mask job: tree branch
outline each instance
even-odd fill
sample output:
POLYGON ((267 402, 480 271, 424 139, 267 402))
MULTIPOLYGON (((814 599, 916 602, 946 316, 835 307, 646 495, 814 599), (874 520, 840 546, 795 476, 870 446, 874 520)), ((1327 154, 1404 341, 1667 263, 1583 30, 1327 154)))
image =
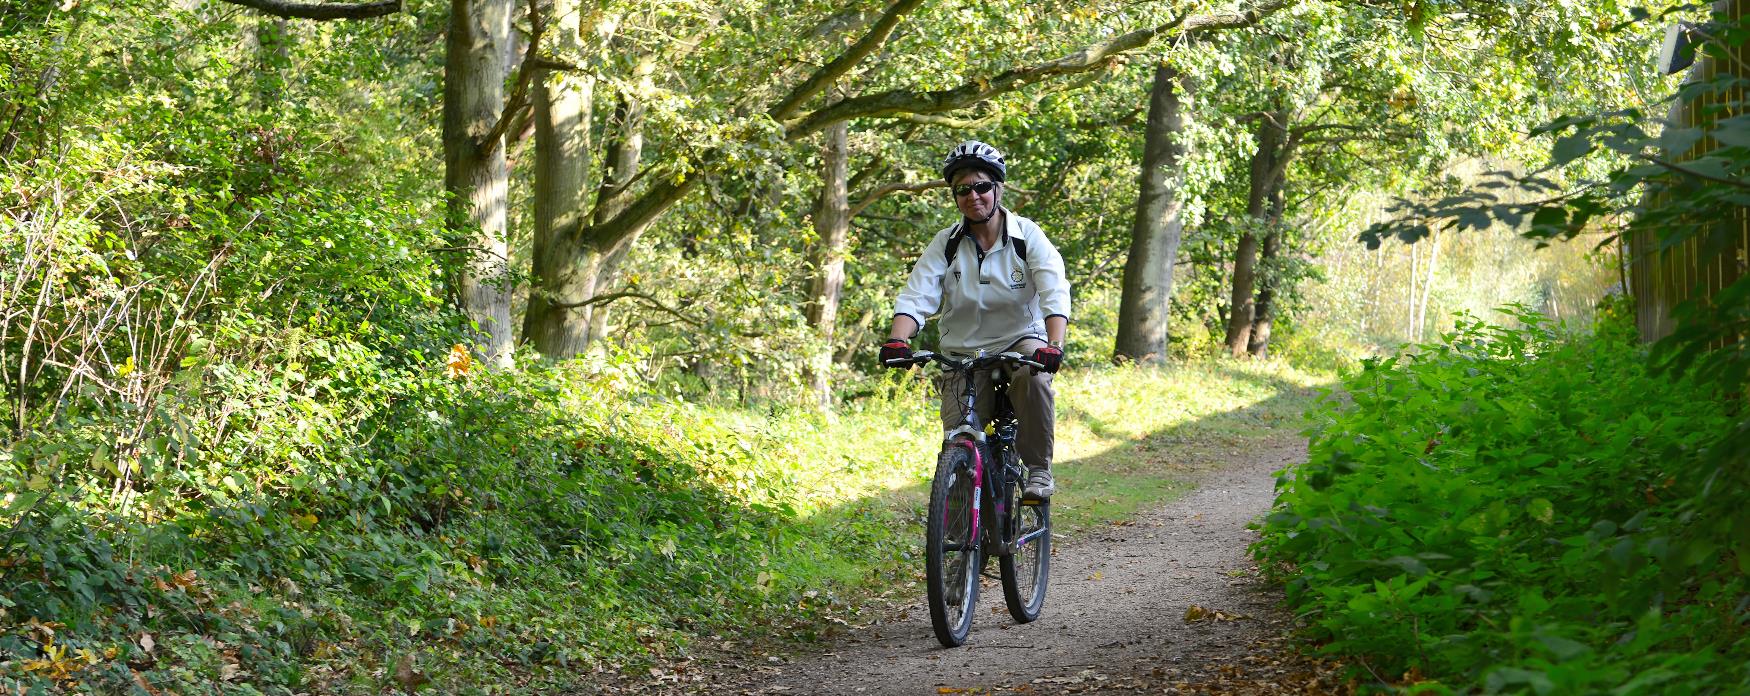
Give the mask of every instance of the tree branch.
POLYGON ((1312 133, 1327 130, 1367 131, 1368 126, 1355 124, 1337 123, 1314 123, 1306 125, 1298 126, 1290 130, 1292 133, 1299 136, 1305 136, 1312 133))
POLYGON ((1721 177, 1693 170, 1657 157, 1652 156, 1640 155, 1639 158, 1679 174, 1734 187, 1739 189, 1750 190, 1750 182, 1721 177))
POLYGON ((1080 130, 1098 130, 1121 125, 1136 125, 1138 116, 1142 113, 1142 107, 1135 107, 1123 114, 1105 119, 1076 120, 1070 126, 1080 130))
POLYGON ((550 307, 562 309, 572 309, 596 305, 604 305, 620 299, 631 298, 641 300, 687 324, 694 326, 703 326, 704 322, 688 315, 662 302, 653 296, 633 288, 633 289, 598 295, 582 301, 570 303, 551 303, 550 307))
POLYGON ((917 193, 937 188, 943 188, 947 186, 947 182, 940 180, 933 180, 919 183, 909 182, 902 182, 890 183, 879 187, 865 196, 854 206, 850 209, 849 217, 855 218, 865 209, 885 196, 898 192, 917 193))
POLYGON ((853 190, 861 188, 870 179, 885 175, 891 168, 885 157, 877 154, 867 166, 859 170, 849 178, 846 186, 847 190, 853 190))
POLYGON ((495 147, 507 133, 521 111, 530 106, 528 95, 537 65, 544 62, 539 59, 540 40, 544 32, 544 24, 539 13, 536 0, 530 0, 528 10, 530 21, 530 34, 523 58, 518 70, 518 76, 511 93, 506 100, 502 112, 483 142, 489 147, 495 147))
POLYGON ((864 37, 832 61, 819 69, 768 112, 775 121, 783 122, 795 113, 805 101, 817 95, 884 44, 903 17, 921 4, 925 0, 897 0, 874 25, 864 37))
POLYGON ((1103 42, 1094 43, 1068 55, 1050 61, 1009 70, 993 77, 979 77, 947 90, 924 92, 894 90, 845 99, 796 119, 777 118, 785 125, 787 138, 793 141, 838 121, 863 117, 942 113, 966 108, 995 95, 1013 91, 1037 82, 1107 68, 1124 53, 1144 46, 1161 35, 1176 31, 1179 36, 1250 26, 1298 0, 1266 0, 1251 9, 1239 12, 1207 15, 1182 15, 1160 26, 1133 31, 1103 42))
POLYGON ((1348 135, 1344 136, 1318 137, 1305 138, 1298 140, 1298 145, 1328 145, 1359 141, 1384 141, 1396 138, 1402 138, 1405 134, 1398 132, 1383 132, 1381 133, 1348 135))
MULTIPOLYGON (((595 238, 590 242, 607 253, 614 247, 639 232, 659 215, 689 193, 702 179, 706 172, 694 171, 669 176, 654 183, 616 215, 604 222, 584 228, 584 235, 595 238)), ((642 168, 640 174, 649 169, 642 168)))
POLYGON ((533 65, 543 69, 561 72, 588 73, 588 69, 578 64, 550 57, 532 57, 533 65))
POLYGON ((930 114, 918 114, 906 113, 898 114, 893 117, 898 120, 924 125, 933 125, 962 130, 974 130, 983 128, 990 125, 999 119, 1001 115, 1001 111, 992 111, 987 114, 979 117, 967 119, 930 114))
MULTIPOLYGON (((1123 52, 1138 48, 1166 33, 1177 31, 1179 36, 1250 26, 1299 0, 1264 0, 1246 11, 1205 15, 1182 15, 1166 24, 1129 33, 1048 62, 1004 72, 994 78, 978 78, 950 90, 931 92, 897 90, 845 99, 801 117, 784 120, 786 142, 796 142, 834 122, 859 117, 890 116, 901 113, 936 114, 967 108, 998 94, 1014 91, 1035 82, 1102 69, 1116 61, 1123 52)), ((579 233, 605 251, 636 233, 689 193, 724 154, 713 148, 692 159, 697 165, 679 178, 667 177, 651 185, 621 212, 610 219, 582 228, 579 233)), ((778 114, 795 113, 804 100, 819 93, 881 45, 900 16, 919 5, 923 0, 897 0, 871 32, 801 85, 767 113, 778 114)), ((1029 193, 1010 187, 1010 191, 1025 197, 1029 193)))
POLYGON ((305 19, 322 21, 366 19, 388 15, 402 10, 402 0, 382 0, 352 4, 309 3, 280 0, 223 0, 229 3, 251 8, 271 15, 288 19, 305 19))

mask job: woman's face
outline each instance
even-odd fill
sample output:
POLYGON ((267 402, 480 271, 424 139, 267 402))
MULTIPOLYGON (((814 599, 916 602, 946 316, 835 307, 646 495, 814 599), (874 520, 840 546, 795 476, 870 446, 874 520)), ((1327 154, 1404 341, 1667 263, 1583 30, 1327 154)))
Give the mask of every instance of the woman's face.
POLYGON ((975 185, 981 182, 994 181, 988 173, 979 168, 968 168, 955 175, 950 191, 959 210, 963 216, 972 220, 983 220, 989 218, 995 211, 1000 199, 1001 187, 997 186, 985 193, 970 191, 963 195, 956 195, 952 192, 962 186, 975 185))

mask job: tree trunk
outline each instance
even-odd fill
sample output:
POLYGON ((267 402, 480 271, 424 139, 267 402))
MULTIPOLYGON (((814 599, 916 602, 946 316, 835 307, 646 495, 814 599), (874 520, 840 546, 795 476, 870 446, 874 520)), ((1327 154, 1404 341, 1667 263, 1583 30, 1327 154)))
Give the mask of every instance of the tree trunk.
MULTIPOLYGON (((629 184, 639 172, 643 147, 644 103, 632 94, 623 92, 619 96, 605 148, 604 173, 597 193, 594 220, 598 225, 619 214, 629 202, 629 184)), ((617 252, 600 263, 592 284, 598 290, 611 286, 616 281, 623 262, 636 240, 630 240, 617 252)), ((609 331, 610 307, 605 305, 590 307, 581 318, 588 321, 587 340, 592 341, 605 337, 609 331)), ((651 57, 639 63, 634 72, 642 92, 648 93, 653 85, 652 74, 656 61, 651 57)))
POLYGON ((1270 212, 1266 237, 1263 241, 1260 260, 1259 289, 1255 307, 1255 315, 1248 341, 1248 352, 1256 358, 1267 358, 1273 323, 1277 291, 1281 279, 1278 259, 1283 240, 1282 220, 1285 206, 1282 181, 1279 177, 1271 194, 1270 212))
POLYGON ((509 363, 512 339, 506 227, 508 176, 502 135, 487 141, 504 110, 504 43, 508 40, 511 0, 453 0, 446 52, 444 111, 445 188, 449 195, 447 224, 463 250, 460 290, 462 308, 479 328, 477 343, 487 361, 501 365, 509 363))
POLYGON ((831 407, 830 376, 833 362, 832 345, 844 279, 844 267, 850 218, 847 186, 848 126, 841 121, 824 130, 825 142, 822 155, 822 186, 812 217, 818 240, 813 253, 813 273, 806 316, 820 344, 819 352, 811 356, 804 372, 822 410, 831 407))
POLYGON ((1270 190, 1281 169, 1282 146, 1285 140, 1287 115, 1286 110, 1277 110, 1260 119, 1256 137, 1257 149, 1251 161, 1246 228, 1239 241, 1235 256, 1227 331, 1225 341, 1227 351, 1234 357, 1244 357, 1249 344, 1250 333, 1255 316, 1255 279, 1258 249, 1257 226, 1263 224, 1270 190))
POLYGON ((838 365, 849 365, 864 344, 861 338, 870 332, 877 314, 876 310, 872 308, 865 310, 856 322, 851 326, 849 331, 835 337, 840 346, 834 360, 838 365))
MULTIPOLYGON (((525 318, 525 331, 532 337, 542 334, 559 338, 551 342, 551 350, 536 344, 543 354, 557 359, 581 353, 589 344, 607 333, 609 307, 602 305, 556 307, 552 305, 574 305, 587 300, 611 285, 632 245, 650 220, 623 220, 618 218, 633 202, 628 186, 639 170, 643 146, 643 105, 630 94, 622 93, 606 132, 602 180, 595 194, 594 210, 586 215, 584 186, 589 166, 589 106, 594 82, 584 84, 576 137, 580 140, 581 156, 572 161, 576 176, 556 192, 575 204, 573 224, 554 228, 566 232, 548 247, 548 254, 537 253, 533 259, 538 279, 544 278, 542 269, 555 269, 557 294, 539 311, 531 298, 531 316, 540 311, 540 329, 533 318, 525 318)), ((633 73, 648 88, 655 58, 646 58, 633 73)), ((592 33, 598 37, 612 33, 618 21, 610 16, 592 33)), ((563 35, 571 36, 572 28, 562 26, 556 30, 563 35)))
POLYGON ((1122 283, 1122 296, 1114 357, 1149 363, 1161 363, 1168 356, 1169 316, 1175 260, 1183 233, 1183 202, 1179 195, 1185 177, 1181 164, 1189 152, 1189 142, 1184 136, 1186 113, 1191 106, 1194 86, 1190 79, 1163 61, 1156 69, 1151 89, 1137 207, 1131 231, 1132 238, 1122 283))
MULTIPOLYGON (((577 316, 583 308, 574 306, 592 296, 595 290, 593 257, 581 236, 588 215, 586 186, 591 164, 590 138, 594 77, 568 71, 555 71, 542 67, 533 72, 533 97, 535 136, 534 207, 534 237, 531 258, 533 279, 523 326, 523 338, 547 359, 564 359, 581 353, 588 344, 588 318, 577 316)), ((541 32, 544 46, 533 46, 533 50, 548 49, 567 60, 582 54, 579 0, 552 0, 549 30, 541 32)))
MULTIPOLYGON (((597 192, 597 200, 594 212, 594 223, 600 225, 621 212, 629 201, 628 185, 639 170, 643 146, 642 129, 646 107, 634 94, 622 92, 618 97, 605 145, 604 174, 597 192)), ((641 89, 648 93, 653 87, 652 73, 655 61, 646 59, 638 64, 634 75, 641 89)))
POLYGON ((1418 316, 1415 327, 1416 333, 1415 339, 1419 343, 1424 337, 1426 322, 1426 317, 1430 296, 1431 287, 1435 277, 1440 248, 1439 237, 1435 234, 1431 234, 1428 238, 1430 253, 1426 263, 1426 276, 1422 283, 1421 295, 1417 312, 1418 316))
POLYGON ((1416 341, 1416 309, 1418 294, 1418 285, 1421 273, 1420 266, 1420 257, 1417 244, 1409 244, 1408 249, 1411 261, 1411 265, 1408 276, 1407 313, 1404 328, 1404 336, 1406 341, 1412 342, 1416 341))

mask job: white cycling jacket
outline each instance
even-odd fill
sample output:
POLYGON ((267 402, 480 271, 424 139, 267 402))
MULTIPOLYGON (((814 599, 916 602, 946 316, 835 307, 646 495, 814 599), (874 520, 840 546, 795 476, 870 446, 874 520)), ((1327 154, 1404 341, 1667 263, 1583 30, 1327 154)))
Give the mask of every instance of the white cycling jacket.
POLYGON ((922 326, 926 318, 940 313, 940 352, 969 355, 977 351, 998 352, 1027 337, 1046 339, 1044 319, 1053 315, 1070 319, 1071 296, 1062 258, 1034 221, 1005 210, 1006 232, 992 249, 982 250, 960 222, 937 233, 916 262, 907 283, 896 302, 895 315, 908 315, 922 326), (947 251, 951 244, 959 246, 950 264, 947 251), (1018 250, 1023 247, 1027 258, 1021 259, 1018 250))

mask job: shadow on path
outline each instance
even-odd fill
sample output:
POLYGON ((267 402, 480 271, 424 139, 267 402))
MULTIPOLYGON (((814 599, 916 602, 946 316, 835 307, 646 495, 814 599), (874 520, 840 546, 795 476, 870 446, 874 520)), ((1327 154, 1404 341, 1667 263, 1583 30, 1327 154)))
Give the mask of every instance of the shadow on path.
POLYGON ((1003 608, 1000 587, 990 580, 982 590, 972 635, 964 647, 944 650, 933 639, 920 584, 906 589, 917 599, 895 607, 888 617, 855 627, 819 653, 788 659, 775 655, 673 690, 677 692, 885 694, 1097 692, 1176 682, 1209 669, 1247 659, 1255 643, 1284 633, 1288 618, 1276 608, 1279 597, 1259 581, 1245 547, 1257 537, 1246 525, 1265 512, 1273 499, 1274 472, 1305 459, 1305 441, 1293 431, 1300 411, 1311 402, 1314 391, 1289 384, 1272 384, 1279 394, 1255 404, 1160 430, 1085 457, 1060 463, 1060 494, 1053 502, 1058 522, 1071 530, 1055 545, 1050 590, 1041 620, 1016 626, 1003 608), (1208 618, 1187 622, 1192 606, 1209 612, 1208 618), (1087 490, 1108 491, 1100 500, 1077 496, 1087 490), (1163 495, 1177 498, 1160 507, 1163 495), (1138 506, 1154 505, 1138 516, 1138 506))

